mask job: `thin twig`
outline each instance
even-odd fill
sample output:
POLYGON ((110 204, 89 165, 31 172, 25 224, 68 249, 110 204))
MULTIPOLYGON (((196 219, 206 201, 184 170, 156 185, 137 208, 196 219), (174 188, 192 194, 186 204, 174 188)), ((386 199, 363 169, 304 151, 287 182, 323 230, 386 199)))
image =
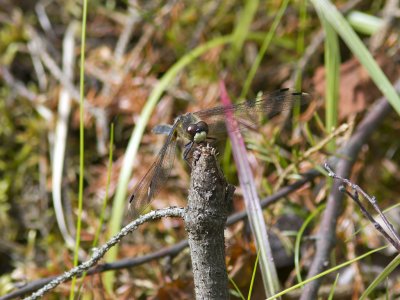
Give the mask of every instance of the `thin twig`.
POLYGON ((340 186, 340 191, 345 193, 355 201, 360 208, 362 212, 373 224, 376 229, 400 252, 400 240, 397 233, 394 231, 393 226, 387 219, 378 205, 375 197, 370 196, 360 187, 349 180, 338 175, 336 175, 326 162, 324 166, 328 172, 328 176, 339 180, 351 188, 355 192, 353 194, 346 190, 344 186, 340 186), (360 194, 369 201, 381 217, 383 221, 396 241, 393 240, 393 239, 382 227, 371 215, 366 209, 359 199, 359 194, 360 194))
POLYGON ((62 275, 57 277, 47 284, 42 288, 25 299, 30 300, 37 299, 56 287, 60 284, 71 279, 76 276, 79 276, 93 266, 115 245, 121 241, 123 237, 124 237, 135 230, 141 225, 147 222, 162 218, 169 217, 178 217, 183 218, 184 214, 184 209, 176 207, 172 207, 153 211, 140 217, 121 229, 121 231, 110 239, 109 241, 102 246, 98 248, 93 249, 93 254, 91 258, 70 270, 66 272, 62 275))

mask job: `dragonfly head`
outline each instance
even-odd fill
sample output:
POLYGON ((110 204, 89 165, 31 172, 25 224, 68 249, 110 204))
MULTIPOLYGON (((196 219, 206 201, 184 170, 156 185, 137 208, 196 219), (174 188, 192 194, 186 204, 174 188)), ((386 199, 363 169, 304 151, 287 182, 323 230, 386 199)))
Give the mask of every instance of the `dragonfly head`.
POLYGON ((207 137, 208 131, 208 125, 207 123, 203 121, 199 121, 199 122, 192 124, 189 125, 186 130, 189 135, 190 135, 192 140, 197 143, 199 143, 205 141, 207 137))

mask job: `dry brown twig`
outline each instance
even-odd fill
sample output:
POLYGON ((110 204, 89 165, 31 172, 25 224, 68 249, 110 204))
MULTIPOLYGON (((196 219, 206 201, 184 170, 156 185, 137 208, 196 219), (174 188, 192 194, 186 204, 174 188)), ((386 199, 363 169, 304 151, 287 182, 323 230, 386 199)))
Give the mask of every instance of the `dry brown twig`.
POLYGON ((394 227, 388 220, 379 207, 376 200, 376 197, 368 195, 361 187, 353 183, 348 179, 342 177, 333 172, 327 162, 324 166, 328 172, 328 176, 340 181, 344 184, 339 187, 340 191, 346 194, 355 201, 355 203, 359 206, 361 210, 364 215, 385 238, 396 248, 399 253, 400 251, 400 239, 398 234, 394 231, 394 227), (373 207, 381 217, 388 230, 390 234, 384 230, 382 226, 375 220, 362 203, 359 196, 360 194, 366 199, 370 202, 373 207), (347 190, 344 185, 347 185, 353 192, 353 193, 347 190))

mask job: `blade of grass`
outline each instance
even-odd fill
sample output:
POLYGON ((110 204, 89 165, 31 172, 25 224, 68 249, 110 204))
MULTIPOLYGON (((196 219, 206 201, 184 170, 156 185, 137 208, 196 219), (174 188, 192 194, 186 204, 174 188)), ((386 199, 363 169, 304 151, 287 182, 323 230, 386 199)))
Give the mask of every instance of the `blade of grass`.
POLYGON ((103 223, 104 219, 105 212, 107 205, 111 175, 113 160, 113 156, 114 134, 114 125, 115 124, 111 123, 109 147, 109 158, 108 162, 107 179, 105 191, 105 195, 103 201, 102 209, 101 211, 99 225, 95 235, 95 237, 92 244, 92 247, 96 247, 98 242, 99 237, 103 223))
POLYGON ((254 264, 253 271, 250 284, 248 295, 247 299, 250 300, 251 298, 252 293, 255 279, 257 268, 259 260, 260 254, 260 250, 258 250, 256 260, 254 264))
POLYGON ((399 266, 400 262, 400 255, 399 253, 386 267, 374 280, 368 287, 361 296, 360 300, 368 299, 369 294, 383 281, 399 266))
MULTIPOLYGON (((272 252, 268 237, 266 226, 263 216, 262 211, 253 176, 247 158, 246 150, 242 136, 234 129, 238 126, 231 111, 225 111, 227 121, 226 124, 229 136, 232 146, 233 155, 237 168, 240 185, 243 191, 244 200, 252 233, 253 233, 257 249, 261 252, 260 266, 265 292, 269 296, 274 294, 279 288, 279 282, 275 266, 272 257, 272 252)), ((221 79, 220 84, 221 102, 225 105, 230 105, 231 102, 229 98, 223 81, 221 79)))
MULTIPOLYGON (((297 37, 296 44, 297 42, 296 48, 297 54, 301 56, 304 53, 305 49, 305 31, 307 20, 307 1, 305 0, 301 0, 299 6, 300 4, 299 17, 299 33, 297 37)), ((300 66, 297 66, 297 68, 294 83, 295 87, 297 90, 301 90, 302 74, 302 72, 300 66)))
POLYGON ((312 3, 320 16, 327 20, 340 36, 352 52, 358 59, 363 66, 364 66, 374 82, 391 104, 398 114, 400 114, 400 99, 394 88, 388 79, 363 43, 345 19, 331 2, 326 0, 311 0, 312 3))
MULTIPOLYGON (((92 248, 96 247, 98 243, 99 236, 102 230, 107 203, 109 193, 109 189, 111 178, 112 165, 113 161, 112 162, 113 156, 114 134, 114 125, 115 124, 111 123, 110 135, 109 148, 109 156, 107 172, 107 178, 105 191, 105 195, 103 199, 102 210, 101 209, 99 224, 95 234, 95 236, 92 243, 92 248)), ((78 294, 80 294, 86 274, 86 271, 82 276, 80 280, 81 284, 80 285, 78 294)), ((85 296, 84 294, 83 297, 85 296)))
POLYGON ((232 49, 230 57, 230 61, 232 62, 236 61, 237 57, 239 54, 242 48, 250 29, 251 24, 259 4, 259 0, 251 0, 249 1, 245 1, 245 6, 241 13, 235 28, 233 32, 233 36, 234 36, 232 44, 232 49))
POLYGON ((229 277, 228 276, 229 280, 234 287, 235 288, 236 296, 237 297, 243 300, 245 300, 245 297, 244 296, 237 285, 231 277, 229 277))
POLYGON ((362 12, 356 11, 352 11, 347 17, 349 24, 359 32, 363 34, 370 35, 372 35, 382 28, 383 25, 384 27, 384 22, 382 18, 379 18, 362 12))
MULTIPOLYGON (((52 160, 52 199, 57 223, 61 233, 69 249, 74 249, 75 245, 74 239, 71 234, 74 230, 68 230, 62 202, 62 184, 65 156, 65 152, 68 133, 68 121, 71 110, 71 106, 72 98, 70 93, 65 88, 61 88, 58 106, 58 113, 57 122, 54 135, 54 144, 52 160)), ((63 71, 65 75, 69 80, 73 81, 74 68, 75 64, 75 56, 74 52, 75 46, 75 41, 74 37, 77 29, 77 25, 74 21, 68 27, 63 40, 63 71)))
MULTIPOLYGON (((340 55, 338 41, 338 36, 330 24, 321 15, 320 17, 325 33, 325 41, 324 46, 325 50, 324 54, 326 85, 325 95, 326 109, 326 129, 328 134, 332 132, 337 126, 338 105, 339 91, 339 75, 340 55)), ((332 140, 327 146, 328 151, 334 152, 335 148, 335 140, 332 140)))
POLYGON ((267 298, 267 300, 271 300, 276 299, 296 289, 301 287, 310 282, 314 280, 322 277, 340 269, 349 265, 357 261, 369 256, 374 253, 382 250, 388 247, 387 245, 370 251, 351 260, 343 263, 327 270, 317 275, 290 287, 290 288, 284 290, 276 294, 271 297, 267 298))
MULTIPOLYGON (((110 238, 120 230, 123 217, 127 203, 127 199, 126 195, 128 183, 131 176, 133 163, 136 158, 137 151, 144 131, 151 114, 155 106, 163 93, 170 85, 172 81, 181 70, 200 56, 212 48, 218 47, 233 41, 233 35, 228 35, 219 37, 207 42, 196 48, 184 56, 171 67, 162 77, 150 95, 141 113, 139 120, 134 129, 131 136, 125 153, 114 199, 110 221, 108 235, 110 238)), ((107 272, 103 277, 105 286, 107 291, 111 293, 114 280, 114 272, 107 272)), ((106 261, 114 261, 118 252, 118 245, 110 250, 106 256, 106 261)))
POLYGON ((262 45, 258 54, 248 74, 241 93, 240 99, 244 99, 246 97, 252 81, 261 62, 269 46, 274 34, 287 7, 289 0, 284 0, 271 26, 271 28, 266 35, 263 41, 262 45))
POLYGON ((295 246, 294 253, 294 259, 295 265, 296 275, 298 282, 302 282, 301 272, 300 267, 300 246, 303 235, 308 225, 326 206, 326 204, 322 204, 324 205, 319 206, 316 210, 309 215, 304 222, 299 230, 297 235, 296 236, 295 246))
POLYGON ((337 274, 334 282, 331 288, 330 294, 329 295, 328 300, 333 300, 334 298, 334 294, 337 284, 339 278, 339 274, 337 274))
MULTIPOLYGON (((84 71, 85 53, 86 35, 87 13, 87 0, 83 1, 82 21, 81 44, 80 74, 80 156, 79 179, 78 211, 76 230, 76 236, 74 256, 74 267, 78 265, 78 254, 80 246, 81 224, 82 211, 83 203, 83 190, 84 168, 84 71)), ((70 299, 71 300, 75 298, 74 296, 76 277, 74 277, 71 282, 70 299)))

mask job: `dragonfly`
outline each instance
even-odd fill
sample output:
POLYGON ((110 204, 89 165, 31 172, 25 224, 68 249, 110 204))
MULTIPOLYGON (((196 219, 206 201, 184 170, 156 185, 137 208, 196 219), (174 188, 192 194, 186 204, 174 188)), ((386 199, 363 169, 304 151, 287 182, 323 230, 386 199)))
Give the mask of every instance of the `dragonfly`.
POLYGON ((156 159, 145 175, 134 188, 129 200, 129 206, 134 215, 138 215, 146 209, 161 188, 167 180, 174 163, 176 152, 178 138, 186 141, 183 154, 183 159, 187 160, 194 146, 218 140, 226 139, 228 130, 226 126, 226 113, 231 111, 238 123, 238 130, 241 131, 256 126, 262 121, 263 117, 270 118, 290 109, 297 104, 302 105, 308 102, 309 95, 307 93, 297 92, 291 89, 281 89, 279 90, 265 94, 253 100, 245 101, 241 103, 225 106, 221 106, 181 115, 177 117, 172 125, 158 125, 153 130, 154 133, 167 135, 166 140, 158 154, 156 159))

